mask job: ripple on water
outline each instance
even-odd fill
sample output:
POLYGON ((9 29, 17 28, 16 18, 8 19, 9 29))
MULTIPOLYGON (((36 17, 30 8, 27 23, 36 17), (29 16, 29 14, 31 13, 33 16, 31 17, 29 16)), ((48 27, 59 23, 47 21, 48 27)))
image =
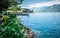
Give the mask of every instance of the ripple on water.
POLYGON ((33 30, 35 30, 36 34, 37 32, 37 37, 40 38, 60 38, 60 13, 33 13, 29 14, 31 16, 27 17, 22 17, 21 21, 27 26, 33 30))

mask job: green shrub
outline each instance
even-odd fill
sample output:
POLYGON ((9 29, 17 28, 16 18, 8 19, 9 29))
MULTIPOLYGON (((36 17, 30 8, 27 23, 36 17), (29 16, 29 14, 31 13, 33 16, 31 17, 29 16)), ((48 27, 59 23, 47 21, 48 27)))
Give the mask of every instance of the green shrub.
POLYGON ((1 30, 3 32, 0 32, 0 38, 24 38, 25 30, 25 28, 23 24, 20 24, 22 23, 18 21, 20 20, 16 18, 16 14, 14 17, 14 14, 12 14, 8 15, 10 14, 6 12, 6 14, 4 14, 3 18, 3 22, 1 30))
POLYGON ((19 19, 16 18, 16 13, 6 12, 8 10, 9 6, 11 10, 11 7, 12 7, 12 12, 15 9, 16 12, 18 10, 18 7, 17 6, 20 5, 23 2, 23 0, 0 0, 0 9, 2 9, 2 12, 3 10, 6 10, 3 12, 3 14, 2 14, 3 16, 2 16, 2 19, 3 19, 2 23, 0 24, 0 38, 25 38, 25 33, 27 33, 25 32, 25 26, 23 24, 21 24, 21 22, 19 22, 19 19), (12 6, 14 6, 12 7, 12 6), (19 2, 18 1, 19 1, 19 2), (14 7, 14 8, 13 8, 14 7))

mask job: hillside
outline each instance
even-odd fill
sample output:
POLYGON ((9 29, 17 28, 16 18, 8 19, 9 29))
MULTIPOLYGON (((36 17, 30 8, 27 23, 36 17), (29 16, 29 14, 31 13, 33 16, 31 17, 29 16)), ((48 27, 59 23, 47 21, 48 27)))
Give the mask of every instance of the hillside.
POLYGON ((56 4, 58 5, 49 6, 45 6, 37 9, 40 9, 37 11, 42 12, 60 12, 60 4, 56 4))

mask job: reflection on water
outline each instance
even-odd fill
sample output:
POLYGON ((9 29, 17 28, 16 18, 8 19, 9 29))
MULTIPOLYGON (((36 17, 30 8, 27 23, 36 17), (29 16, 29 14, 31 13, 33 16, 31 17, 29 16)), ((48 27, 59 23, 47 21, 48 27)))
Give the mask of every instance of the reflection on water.
POLYGON ((37 33, 37 37, 40 38, 60 38, 60 13, 29 13, 30 16, 29 17, 25 16, 20 16, 21 18, 22 23, 26 25, 28 27, 35 31, 37 33))

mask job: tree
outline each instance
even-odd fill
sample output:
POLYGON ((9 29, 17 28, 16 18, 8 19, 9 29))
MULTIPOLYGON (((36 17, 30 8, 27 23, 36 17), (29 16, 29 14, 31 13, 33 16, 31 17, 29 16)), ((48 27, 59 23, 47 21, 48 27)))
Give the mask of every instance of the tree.
MULTIPOLYGON (((26 27, 22 24, 21 23, 19 20, 19 19, 16 18, 16 13, 15 15, 13 11, 13 13, 4 11, 3 10, 7 10, 9 7, 13 7, 17 9, 15 10, 18 10, 18 8, 14 7, 22 3, 23 0, 0 0, 1 4, 0 2, 1 5, 0 8, 1 6, 0 10, 1 14, 0 12, 1 16, 2 14, 2 11, 4 12, 3 16, 2 16, 0 18, 2 17, 3 21, 2 24, 1 28, 0 29, 0 38, 24 38, 24 34, 27 33, 25 31, 26 27), (19 3, 19 1, 20 1, 20 2, 19 3)), ((1 24, 0 23, 0 25, 1 25, 1 24)))
POLYGON ((3 16, 2 11, 7 9, 9 7, 15 6, 20 4, 24 1, 22 0, 0 0, 0 25, 2 21, 2 14, 3 16))

